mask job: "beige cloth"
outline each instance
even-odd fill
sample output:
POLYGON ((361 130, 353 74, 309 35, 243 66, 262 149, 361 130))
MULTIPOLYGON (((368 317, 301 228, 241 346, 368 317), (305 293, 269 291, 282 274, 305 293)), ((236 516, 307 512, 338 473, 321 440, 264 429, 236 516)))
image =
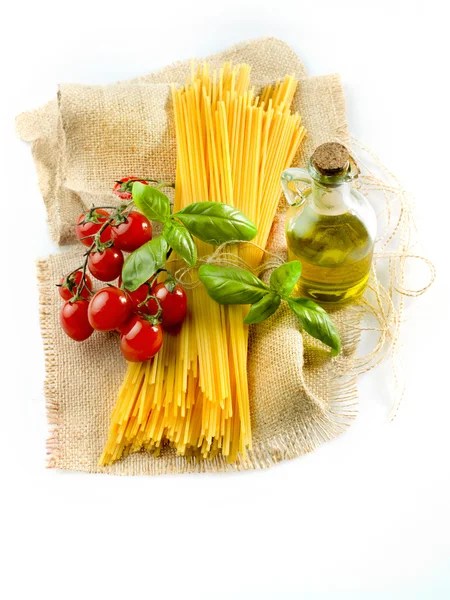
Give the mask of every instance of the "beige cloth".
MULTIPOLYGON (((333 438, 346 428, 355 414, 356 378, 351 368, 358 341, 358 313, 349 309, 337 311, 333 316, 342 337, 343 349, 339 357, 332 359, 322 345, 300 331, 298 320, 284 307, 271 320, 251 328, 248 364, 253 432, 253 448, 247 459, 229 467, 220 456, 213 461, 196 462, 178 456, 168 447, 157 458, 145 452, 132 455, 107 468, 98 467, 97 462, 107 437, 109 419, 126 366, 119 350, 117 335, 96 333, 84 343, 78 344, 66 337, 58 323, 59 298, 53 285, 62 274, 75 268, 80 261, 80 250, 79 246, 67 252, 38 262, 41 299, 41 320, 47 367, 46 391, 49 419, 53 427, 49 443, 50 466, 92 472, 127 474, 205 471, 265 467, 285 458, 292 458, 312 450, 325 440, 333 438)), ((109 196, 112 181, 125 175, 145 176, 175 180, 175 140, 168 82, 182 83, 189 71, 189 62, 184 62, 133 82, 107 86, 61 85, 57 103, 18 117, 18 129, 22 138, 31 141, 41 188, 47 207, 52 235, 62 243, 72 239, 73 224, 81 208, 109 196)), ((294 104, 304 117, 308 138, 296 163, 302 164, 316 146, 330 139, 347 140, 344 97, 338 75, 307 78, 302 64, 286 44, 270 38, 245 43, 207 59, 217 66, 226 60, 250 63, 253 69, 252 82, 263 84, 293 73, 301 78, 294 104)), ((282 202, 269 241, 269 250, 282 254, 285 250, 283 215, 285 206, 282 202)))
MULTIPOLYGON (((124 176, 144 174, 153 178, 174 168, 174 149, 173 125, 169 122, 170 132, 166 131, 168 117, 164 111, 168 86, 172 83, 183 83, 189 73, 191 60, 177 63, 159 71, 114 86, 62 86, 58 95, 61 112, 56 99, 36 110, 20 114, 16 119, 16 128, 20 138, 31 143, 33 156, 36 164, 40 189, 47 209, 49 227, 52 238, 61 245, 75 241, 73 225, 82 210, 107 198, 110 204, 112 181, 124 176), (89 183, 82 182, 73 172, 83 159, 88 162, 80 167, 92 166, 92 170, 100 179, 98 184, 89 176, 89 183), (123 100, 128 107, 139 99, 140 104, 134 103, 132 111, 124 112, 123 100), (136 84, 156 84, 140 92, 136 84), (68 162, 66 175, 66 141, 72 152, 67 158, 68 162), (102 127, 109 144, 99 134, 102 127), (109 152, 114 149, 114 160, 109 152), (157 114, 153 112, 156 104, 157 114)), ((261 84, 292 74, 299 78, 307 75, 303 64, 286 43, 274 38, 265 38, 243 43, 207 58, 213 68, 219 68, 225 61, 246 62, 252 65, 252 80, 261 84)))

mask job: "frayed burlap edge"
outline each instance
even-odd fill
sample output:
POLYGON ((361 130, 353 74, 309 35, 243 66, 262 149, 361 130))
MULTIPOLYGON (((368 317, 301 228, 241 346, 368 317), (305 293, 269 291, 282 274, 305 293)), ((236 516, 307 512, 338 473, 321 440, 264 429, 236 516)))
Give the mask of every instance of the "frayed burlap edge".
MULTIPOLYGON (((56 391, 57 387, 56 355, 51 340, 52 315, 49 309, 49 294, 55 292, 49 279, 48 266, 45 259, 37 262, 40 293, 40 315, 46 367, 46 378, 44 388, 50 433, 47 443, 48 462, 46 467, 85 472, 121 475, 157 475, 173 473, 199 473, 230 472, 268 468, 283 460, 293 459, 311 452, 325 442, 335 438, 345 431, 357 415, 357 374, 353 369, 353 358, 360 339, 359 323, 361 316, 355 313, 346 314, 346 332, 342 337, 342 353, 330 364, 331 384, 326 406, 318 400, 322 408, 321 413, 301 418, 286 431, 267 442, 256 442, 246 458, 229 465, 221 455, 212 460, 204 461, 189 460, 174 454, 161 456, 152 461, 144 462, 138 460, 139 454, 131 455, 109 467, 84 468, 66 467, 60 460, 62 450, 59 430, 61 414, 56 391)), ((335 117, 337 135, 344 142, 348 140, 344 97, 341 92, 340 78, 337 74, 329 78, 328 90, 335 117)), ((303 164, 311 150, 306 142, 301 155, 295 159, 294 164, 303 164)), ((302 393, 311 394, 304 372, 302 393)), ((281 211, 286 204, 282 200, 280 206, 281 211)))
POLYGON ((58 460, 60 448, 59 433, 59 429, 61 414, 59 407, 57 389, 57 374, 56 370, 57 362, 57 357, 52 336, 52 308, 49 294, 54 293, 54 285, 51 281, 47 260, 43 259, 37 260, 37 272, 39 287, 39 306, 41 335, 43 344, 45 361, 45 370, 44 391, 46 406, 47 421, 49 428, 49 435, 46 442, 47 456, 47 468, 58 468, 58 460))
MULTIPOLYGON (((53 99, 37 109, 25 111, 16 116, 15 123, 18 137, 24 141, 30 142, 37 172, 39 189, 47 209, 47 221, 51 239, 59 244, 64 245, 74 242, 73 231, 65 226, 62 218, 64 207, 70 207, 75 216, 86 207, 78 193, 66 187, 59 160, 62 153, 60 146, 63 142, 58 131, 60 117, 57 100, 53 99)), ((292 72, 297 78, 307 77, 307 72, 303 64, 290 45, 274 36, 261 36, 234 44, 207 57, 193 59, 197 61, 223 61, 245 62, 249 58, 243 59, 241 53, 257 48, 259 54, 264 53, 268 45, 271 54, 276 56, 279 52, 283 52, 292 64, 292 72)), ((179 69, 186 69, 191 60, 183 59, 172 63, 145 75, 117 82, 121 84, 144 84, 170 83, 179 79, 179 69)), ((256 78, 262 83, 272 81, 278 77, 278 71, 276 77, 265 76, 256 78)))
MULTIPOLYGON (((52 331, 54 327, 54 316, 51 307, 51 295, 55 290, 50 278, 48 264, 45 259, 37 260, 37 270, 40 298, 40 323, 44 350, 46 374, 44 388, 47 417, 50 430, 46 445, 47 451, 47 468, 59 468, 76 471, 120 475, 155 475, 179 473, 210 473, 243 471, 269 468, 284 460, 290 460, 312 452, 325 442, 335 438, 345 431, 357 415, 357 374, 352 370, 353 356, 360 339, 359 321, 361 317, 356 311, 346 316, 346 331, 342 337, 342 353, 330 364, 331 384, 326 407, 318 398, 314 397, 315 401, 321 404, 322 411, 318 414, 302 417, 285 432, 265 442, 256 443, 245 459, 240 458, 234 463, 229 465, 221 455, 211 460, 198 461, 174 455, 161 456, 150 462, 135 460, 140 454, 131 455, 109 467, 98 467, 93 469, 73 468, 67 469, 61 462, 60 418, 62 414, 57 393, 57 358, 52 337, 52 331)), ((314 396, 308 387, 307 377, 302 376, 303 387, 298 393, 314 396)))

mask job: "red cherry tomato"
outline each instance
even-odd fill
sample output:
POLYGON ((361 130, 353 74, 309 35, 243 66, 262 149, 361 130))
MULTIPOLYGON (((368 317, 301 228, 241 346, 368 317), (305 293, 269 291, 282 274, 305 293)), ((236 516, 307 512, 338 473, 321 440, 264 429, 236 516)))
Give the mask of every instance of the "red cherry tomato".
MULTIPOLYGON (((60 281, 58 289, 61 298, 65 300, 69 300, 78 293, 78 287, 81 281, 82 277, 82 272, 83 271, 79 270, 74 273, 70 274, 70 276, 63 277, 60 281)), ((86 284, 81 293, 81 297, 89 299, 92 289, 92 281, 87 273, 85 277, 86 284)))
MULTIPOLYGON (((158 299, 162 309, 162 325, 164 329, 172 330, 184 320, 187 312, 187 297, 183 288, 177 284, 174 288, 172 292, 166 287, 166 283, 159 283, 152 287, 152 294, 158 299)), ((150 314, 156 314, 157 310, 157 304, 154 299, 150 299, 147 303, 148 310, 150 314)))
POLYGON ((138 316, 133 316, 121 330, 120 343, 120 349, 126 360, 133 362, 140 362, 148 360, 154 356, 160 350, 163 340, 163 332, 160 324, 153 325, 148 321, 138 316))
MULTIPOLYGON (((76 237, 87 247, 91 246, 94 240, 93 237, 100 229, 104 223, 111 215, 105 210, 100 208, 94 210, 91 216, 90 211, 86 211, 79 216, 75 229, 76 237), (93 219, 93 221, 81 222, 87 219, 93 219)), ((104 243, 111 239, 111 228, 108 226, 102 233, 100 237, 101 242, 104 243)))
POLYGON ((67 335, 75 341, 83 341, 90 337, 93 332, 93 329, 88 320, 88 312, 89 302, 81 299, 74 302, 65 302, 61 308, 60 313, 60 324, 67 335))
POLYGON ((148 180, 138 179, 134 177, 126 177, 115 182, 115 184, 113 187, 113 193, 123 200, 128 200, 132 199, 132 186, 134 182, 138 181, 144 184, 148 184, 148 180))
POLYGON ((116 287, 107 287, 100 290, 94 295, 89 304, 88 318, 91 326, 95 329, 101 331, 111 331, 120 327, 132 316, 132 305, 131 301, 125 292, 116 287))
POLYGON ((88 258, 88 266, 92 275, 101 281, 108 282, 115 280, 121 273, 124 262, 124 258, 122 252, 111 247, 99 252, 92 252, 88 258))
MULTIPOLYGON (((150 314, 145 304, 139 306, 146 298, 149 292, 149 286, 146 282, 134 291, 125 290, 132 302, 134 311, 140 311, 144 313, 150 314)), ((118 287, 121 287, 122 283, 121 277, 119 277, 118 283, 118 287)))
POLYGON ((142 214, 136 211, 132 211, 127 217, 127 221, 116 226, 113 226, 111 236, 114 242, 114 246, 119 249, 128 252, 132 252, 144 244, 152 239, 152 226, 149 220, 142 214))

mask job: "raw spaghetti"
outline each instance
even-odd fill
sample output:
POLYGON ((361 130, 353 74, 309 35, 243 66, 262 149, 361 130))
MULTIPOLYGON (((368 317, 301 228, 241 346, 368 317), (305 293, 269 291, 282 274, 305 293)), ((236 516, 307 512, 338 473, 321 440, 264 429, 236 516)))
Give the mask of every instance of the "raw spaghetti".
MULTIPOLYGON (((162 349, 154 359, 145 363, 130 363, 112 415, 108 440, 100 460, 100 465, 107 465, 124 456, 142 449, 158 452, 168 442, 181 455, 192 455, 203 458, 212 458, 220 452, 231 462, 251 448, 251 430, 247 375, 247 351, 248 331, 243 319, 247 308, 240 306, 222 306, 210 299, 203 286, 189 290, 189 313, 178 336, 166 335, 162 349)), ((280 197, 280 175, 291 163, 305 135, 300 116, 289 109, 298 83, 292 76, 264 88, 258 97, 250 86, 250 67, 246 64, 235 67, 226 62, 218 73, 205 64, 191 70, 191 76, 184 87, 172 90, 177 142, 177 167, 174 211, 194 202, 204 200, 228 203, 245 213, 258 227, 256 244, 265 247, 280 197)), ((233 248, 250 266, 257 266, 262 253, 255 247, 233 248)), ((214 248, 197 240, 199 257, 210 254, 214 248)))

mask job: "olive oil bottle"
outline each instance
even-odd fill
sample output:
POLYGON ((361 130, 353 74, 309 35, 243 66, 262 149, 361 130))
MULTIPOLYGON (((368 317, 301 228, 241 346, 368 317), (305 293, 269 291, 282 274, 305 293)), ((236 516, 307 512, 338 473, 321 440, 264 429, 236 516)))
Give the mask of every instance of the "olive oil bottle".
POLYGON ((282 186, 290 206, 286 220, 286 234, 290 260, 299 259, 302 264, 302 274, 299 284, 299 293, 320 303, 343 304, 359 298, 365 289, 370 273, 376 230, 376 216, 374 210, 366 198, 351 186, 359 170, 343 145, 336 143, 327 143, 318 147, 309 161, 307 170, 295 168, 286 169, 282 175, 282 186))

